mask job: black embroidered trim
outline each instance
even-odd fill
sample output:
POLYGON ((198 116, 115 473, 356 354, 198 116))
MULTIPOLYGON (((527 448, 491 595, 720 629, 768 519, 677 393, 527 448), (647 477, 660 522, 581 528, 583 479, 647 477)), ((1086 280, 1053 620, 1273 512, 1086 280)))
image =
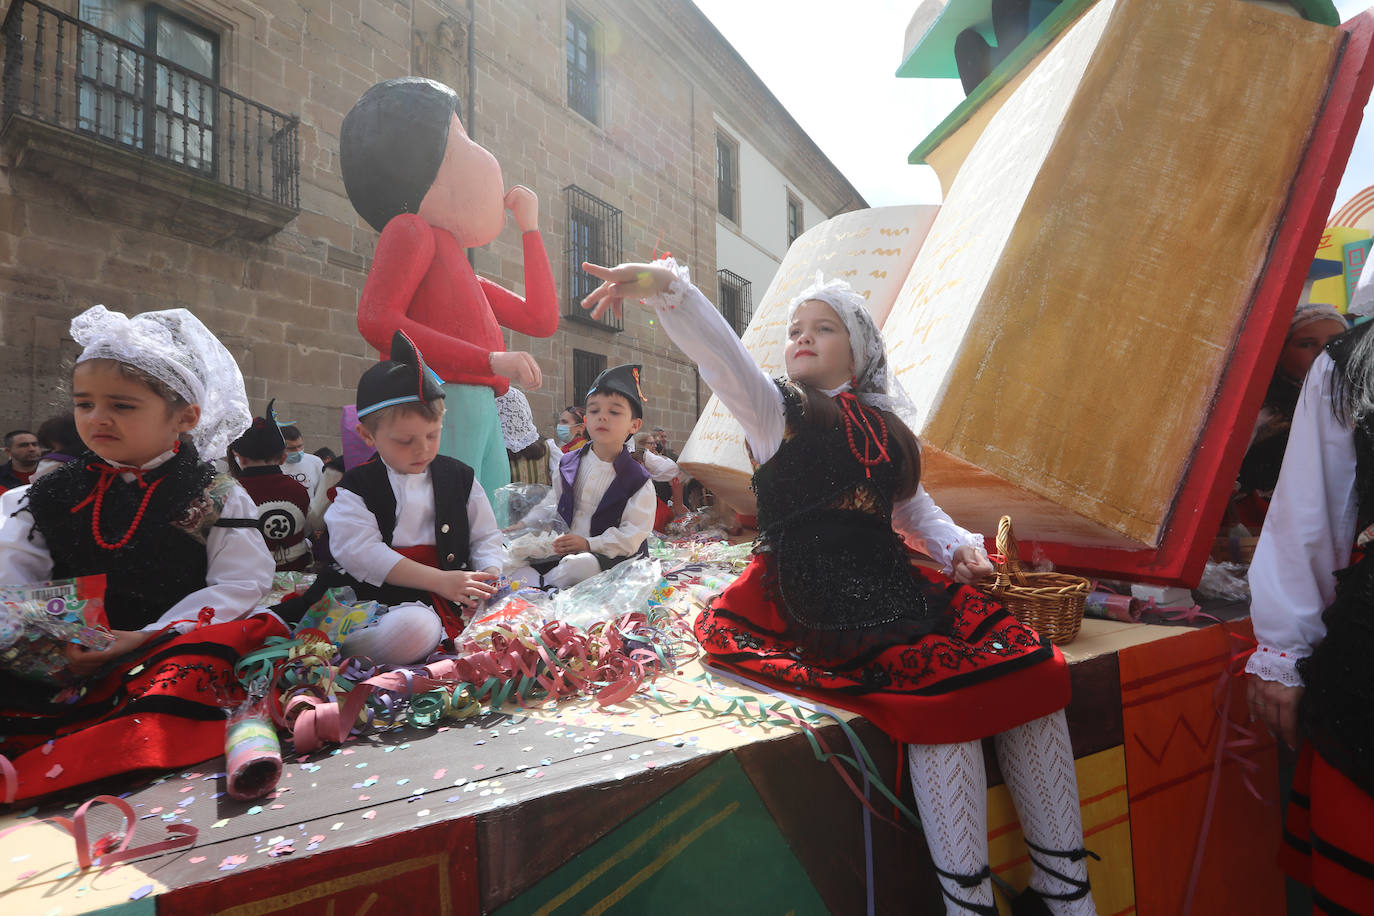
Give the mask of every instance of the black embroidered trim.
POLYGON ((1314 908, 1327 916, 1363 916, 1359 912, 1350 909, 1331 900, 1318 892, 1313 891, 1312 896, 1314 908))
POLYGON ((1285 828, 1282 832, 1283 839, 1288 845, 1304 855, 1310 855, 1312 851, 1312 847, 1310 843, 1303 840, 1285 828))
POLYGON ((163 714, 191 720, 204 721, 225 720, 227 710, 217 702, 213 704, 203 703, 175 696, 163 695, 136 697, 114 716, 110 717, 110 721, 142 714, 163 714))
POLYGON ((1368 880, 1374 880, 1374 863, 1371 862, 1325 840, 1313 832, 1310 839, 1313 852, 1352 873, 1368 880))

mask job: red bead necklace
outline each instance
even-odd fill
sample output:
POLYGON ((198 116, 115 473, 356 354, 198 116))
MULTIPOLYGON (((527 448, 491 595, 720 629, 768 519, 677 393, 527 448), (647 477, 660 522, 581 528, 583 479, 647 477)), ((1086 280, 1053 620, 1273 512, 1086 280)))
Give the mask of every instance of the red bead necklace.
POLYGON ((125 546, 135 534, 141 522, 154 492, 166 478, 162 477, 149 484, 144 483, 142 469, 116 467, 103 463, 88 463, 88 469, 99 474, 100 478, 92 492, 70 511, 74 514, 93 501, 92 532, 96 543, 103 549, 116 550, 125 546), (122 538, 114 543, 107 542, 101 531, 100 520, 104 496, 116 477, 124 473, 134 474, 137 484, 145 491, 128 529, 122 538))
POLYGON ((864 468, 866 476, 872 478, 871 468, 891 460, 887 450, 889 440, 887 426, 881 414, 864 408, 852 391, 844 391, 837 398, 844 419, 845 431, 851 453, 864 468), (855 428, 860 428, 865 434, 862 455, 855 440, 855 428), (869 420, 870 415, 879 424, 876 432, 869 420), (876 447, 876 455, 870 454, 876 447))

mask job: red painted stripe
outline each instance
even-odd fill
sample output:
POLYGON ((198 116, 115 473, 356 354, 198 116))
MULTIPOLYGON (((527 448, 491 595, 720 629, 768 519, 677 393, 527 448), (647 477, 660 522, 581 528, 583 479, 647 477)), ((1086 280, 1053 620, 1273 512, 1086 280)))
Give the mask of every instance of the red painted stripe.
POLYGON ((1148 675, 1122 682, 1122 689, 1123 693, 1186 673, 1206 667, 1212 668, 1214 677, 1219 671, 1217 667, 1219 662, 1224 662, 1226 658, 1215 656, 1184 665, 1181 665, 1148 675))
POLYGON ((1127 786, 1123 783, 1097 795, 1080 799, 1080 806, 1096 803, 1113 795, 1126 791, 1127 786))
POLYGON ((1363 216, 1374 209, 1374 185, 1358 192, 1338 210, 1332 216, 1328 222, 1328 228, 1353 226, 1363 216))
MULTIPOLYGON (((1129 800, 1132 804, 1142 801, 1165 790, 1193 779, 1212 770, 1211 762, 1177 777, 1144 789, 1138 793, 1131 793, 1129 800)), ((1252 757, 1269 750, 1269 744, 1260 747, 1249 749, 1239 756, 1252 757)))
MULTIPOLYGON (((1091 804, 1127 790, 1126 784, 1121 784, 1095 796, 1080 799, 1080 806, 1091 804)), ((988 837, 990 841, 1020 829, 1019 822, 1014 821, 989 832, 988 837)), ((1113 821, 1108 826, 1119 821, 1113 821)))
POLYGON ((1122 707, 1125 708, 1137 706, 1175 695, 1181 692, 1201 686, 1216 684, 1217 674, 1210 674, 1158 692, 1142 695, 1128 701, 1124 700, 1124 690, 1122 707))

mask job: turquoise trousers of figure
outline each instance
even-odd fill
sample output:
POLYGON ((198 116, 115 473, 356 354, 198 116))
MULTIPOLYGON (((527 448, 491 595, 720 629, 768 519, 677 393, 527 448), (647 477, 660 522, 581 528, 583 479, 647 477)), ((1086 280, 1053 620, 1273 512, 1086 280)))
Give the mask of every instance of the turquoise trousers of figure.
POLYGON ((445 413, 440 449, 441 454, 458 459, 473 468, 476 478, 489 497, 497 489, 510 483, 510 466, 493 391, 489 387, 450 383, 443 386, 445 394, 445 413))

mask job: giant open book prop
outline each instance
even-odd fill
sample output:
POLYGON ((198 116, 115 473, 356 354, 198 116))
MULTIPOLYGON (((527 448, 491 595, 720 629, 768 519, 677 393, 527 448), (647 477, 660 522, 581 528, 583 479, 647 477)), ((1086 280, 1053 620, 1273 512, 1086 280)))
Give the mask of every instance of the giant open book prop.
MULTIPOLYGON (((1135 578, 1187 582, 1199 576, 1333 196, 1374 78, 1369 52, 1374 12, 1335 29, 1232 0, 1102 0, 1086 9, 1015 79, 984 104, 993 110, 974 138, 963 130, 943 206, 886 208, 841 215, 798 238, 761 301, 744 341, 764 369, 781 373, 786 302, 820 270, 845 277, 865 295, 882 328, 899 378, 916 405, 913 428, 924 445, 924 480, 932 495, 961 525, 990 534, 1004 513, 1058 565, 1135 578)), ((753 510, 741 430, 712 397, 682 455, 683 466, 738 510, 753 510)))

